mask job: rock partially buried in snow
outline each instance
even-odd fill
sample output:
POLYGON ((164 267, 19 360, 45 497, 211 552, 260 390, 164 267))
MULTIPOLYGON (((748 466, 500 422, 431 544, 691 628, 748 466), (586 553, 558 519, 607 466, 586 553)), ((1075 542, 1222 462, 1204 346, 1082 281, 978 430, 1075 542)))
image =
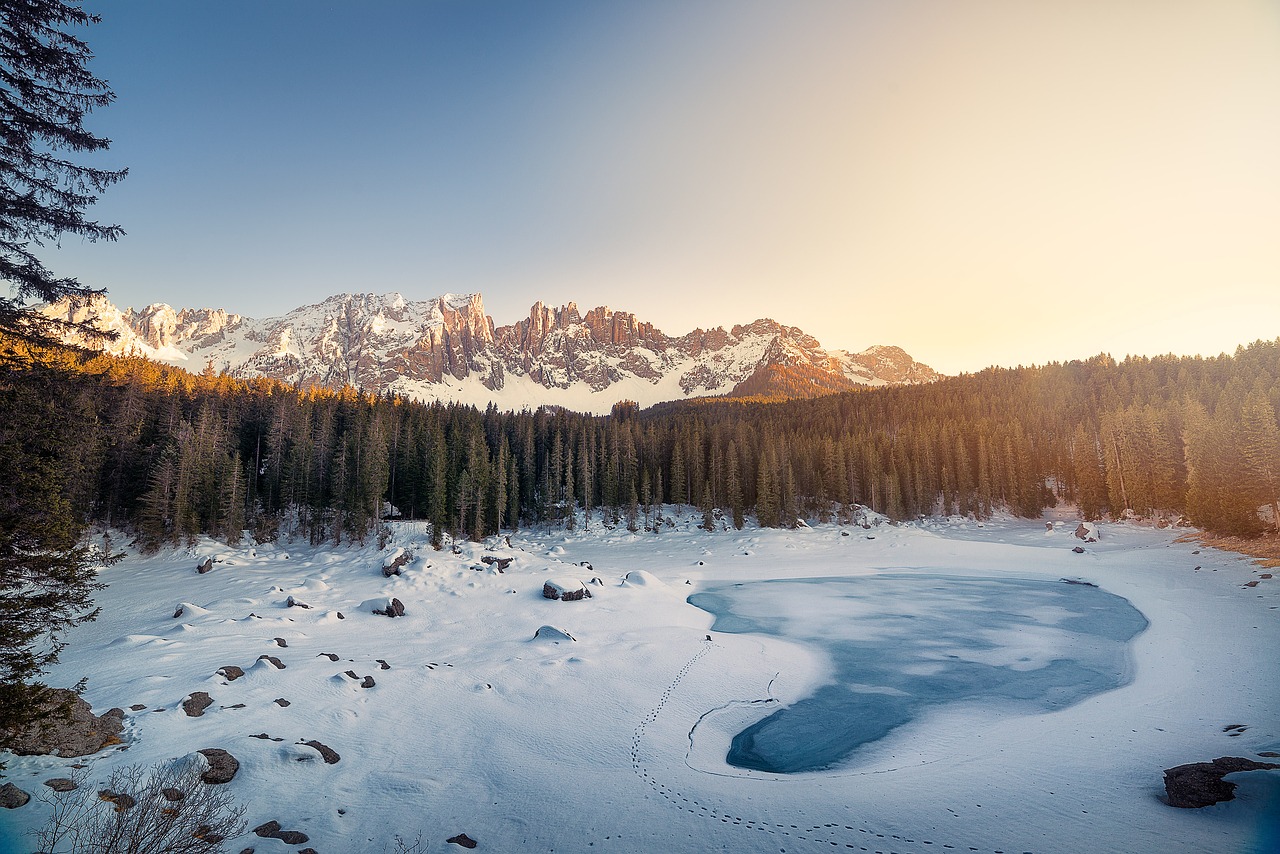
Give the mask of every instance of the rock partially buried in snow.
POLYGON ((468 849, 474 849, 478 845, 477 841, 471 838, 467 834, 463 833, 446 839, 446 843, 455 844, 468 849))
POLYGON ((296 607, 304 609, 311 609, 312 606, 295 598, 294 596, 290 595, 286 601, 286 607, 296 607))
POLYGON ((100 800, 114 804, 118 813, 126 811, 136 806, 137 802, 133 796, 122 792, 114 792, 105 788, 97 793, 100 800))
POLYGON ((1097 526, 1091 522, 1080 522, 1075 530, 1074 536, 1089 543, 1097 542, 1100 536, 1097 526))
POLYGON ((397 548, 383 560, 382 573, 384 577, 399 576, 403 567, 407 566, 414 558, 413 553, 403 548, 397 548))
POLYGON ((203 782, 214 785, 228 783, 234 778, 240 767, 238 760, 225 750, 218 748, 209 748, 196 751, 207 759, 208 769, 200 776, 203 782))
POLYGON ((563 641, 576 642, 576 639, 567 631, 551 625, 543 625, 536 630, 533 639, 538 640, 539 639, 552 641, 557 643, 563 641))
POLYGON ((1163 773, 1169 805, 1181 808, 1198 808, 1233 799, 1236 784, 1224 780, 1224 775, 1245 771, 1278 769, 1280 764, 1259 762, 1241 757, 1221 757, 1209 762, 1187 764, 1168 769, 1163 773))
POLYGON ((310 740, 299 743, 314 749, 320 753, 323 759, 326 764, 337 764, 340 760, 340 755, 330 747, 316 740, 310 740))
POLYGON ((183 711, 187 716, 194 717, 199 717, 203 715, 205 709, 209 707, 212 703, 212 699, 207 692, 198 691, 194 692, 185 699, 182 704, 183 711))
POLYGON ((25 805, 30 801, 31 795, 10 782, 0 786, 0 807, 8 809, 15 809, 25 805))
POLYGON ((591 597, 591 593, 581 581, 569 579, 553 579, 545 582, 542 591, 543 598, 564 601, 576 601, 591 597))
POLYGON ((299 845, 309 841, 309 836, 299 831, 288 831, 282 830, 279 821, 271 820, 255 828, 253 832, 260 837, 278 839, 289 845, 299 845))
POLYGON ((212 557, 206 557, 197 567, 197 574, 204 574, 210 571, 213 567, 213 561, 212 557))
POLYGON ((233 681, 245 675, 243 669, 235 665, 229 665, 221 668, 216 672, 229 682, 233 681))
POLYGON ((405 614, 405 608, 402 602, 397 598, 391 598, 389 601, 385 599, 375 600, 370 600, 361 607, 369 607, 372 603, 371 613, 393 618, 398 617, 403 617, 405 614))
POLYGON ((66 778, 53 778, 44 781, 44 785, 56 792, 61 793, 69 792, 78 788, 76 784, 72 779, 66 778))
POLYGON ((632 586, 642 586, 661 587, 666 586, 663 582, 647 571, 643 570, 634 570, 627 573, 624 579, 624 584, 632 586))
POLYGON ((42 704, 47 714, 26 728, 10 734, 5 747, 16 755, 54 755, 72 757, 92 754, 109 745, 119 743, 119 734, 123 728, 123 710, 114 709, 100 716, 94 715, 88 703, 69 689, 51 689, 42 704), (60 713, 65 708, 66 716, 60 713))

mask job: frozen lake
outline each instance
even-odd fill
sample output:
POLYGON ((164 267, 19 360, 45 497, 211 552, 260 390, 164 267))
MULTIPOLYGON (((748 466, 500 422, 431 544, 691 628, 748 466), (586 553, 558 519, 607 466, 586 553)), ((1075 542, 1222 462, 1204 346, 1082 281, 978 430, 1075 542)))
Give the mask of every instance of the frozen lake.
POLYGON ((986 704, 994 715, 1055 711, 1132 681, 1129 642, 1148 626, 1146 618, 1125 599, 1090 585, 1048 581, 929 575, 884 574, 870 577, 797 579, 713 584, 688 599, 690 603, 715 615, 714 631, 767 634, 822 647, 832 662, 833 680, 808 697, 757 722, 734 737, 726 759, 731 766, 775 773, 821 771, 847 761, 856 751, 939 704, 962 702, 986 704))

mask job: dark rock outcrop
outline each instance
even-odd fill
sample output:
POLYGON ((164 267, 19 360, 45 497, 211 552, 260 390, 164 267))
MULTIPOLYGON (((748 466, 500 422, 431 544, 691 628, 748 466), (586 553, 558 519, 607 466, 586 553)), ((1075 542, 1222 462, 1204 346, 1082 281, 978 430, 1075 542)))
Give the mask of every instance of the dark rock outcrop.
POLYGON ((468 849, 474 849, 478 845, 477 841, 471 838, 467 834, 463 833, 454 836, 447 839, 445 843, 455 844, 468 849))
POLYGON ((266 661, 277 669, 285 669, 286 666, 278 657, 264 654, 264 655, 259 656, 258 661, 266 661))
POLYGON ((389 604, 384 608, 377 608, 373 609, 372 613, 389 617, 403 617, 405 614, 405 609, 403 603, 397 598, 392 598, 389 604))
POLYGON ((239 762, 228 751, 218 748, 209 748, 197 751, 207 759, 209 767, 201 776, 201 780, 208 784, 222 784, 232 781, 239 769, 239 762))
POLYGON ((216 672, 229 682, 234 681, 244 675, 243 669, 235 665, 229 665, 221 668, 216 672))
POLYGON ((43 702, 44 715, 24 729, 9 733, 7 737, 7 749, 17 755, 41 755, 52 754, 64 757, 84 756, 95 753, 109 745, 119 743, 119 734, 123 728, 123 711, 115 709, 101 716, 94 715, 88 703, 72 691, 65 689, 51 689, 43 702))
POLYGON ((74 790, 78 788, 75 782, 68 778, 53 778, 44 781, 44 785, 56 792, 63 793, 74 790))
POLYGON ((1280 768, 1280 763, 1264 763, 1241 757, 1221 757, 1209 762, 1184 764, 1164 771, 1164 779, 1168 801, 1171 806, 1182 808, 1198 808, 1233 799, 1236 784, 1225 780, 1224 775, 1239 772, 1280 768))
POLYGON ((206 557, 197 567, 197 574, 204 574, 210 571, 213 567, 213 561, 212 557, 206 557))

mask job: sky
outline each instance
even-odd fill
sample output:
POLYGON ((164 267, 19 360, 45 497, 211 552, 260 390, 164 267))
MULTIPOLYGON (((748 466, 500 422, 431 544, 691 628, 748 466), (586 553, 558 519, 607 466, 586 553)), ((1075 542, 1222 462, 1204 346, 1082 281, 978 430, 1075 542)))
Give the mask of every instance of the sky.
POLYGON ((890 0, 543 0, 119 2, 87 0, 104 21, 81 31, 118 98, 85 122, 113 145, 91 162, 131 170, 92 210, 94 219, 121 224, 128 234, 114 245, 69 239, 41 254, 56 272, 105 289, 118 306, 212 306, 264 318, 344 292, 400 292, 410 299, 479 291, 497 325, 513 323, 536 301, 629 309, 669 334, 769 317, 802 328, 831 349, 894 344, 945 373, 1113 354, 1213 354, 1280 333, 1280 6, 1273 2, 890 0))

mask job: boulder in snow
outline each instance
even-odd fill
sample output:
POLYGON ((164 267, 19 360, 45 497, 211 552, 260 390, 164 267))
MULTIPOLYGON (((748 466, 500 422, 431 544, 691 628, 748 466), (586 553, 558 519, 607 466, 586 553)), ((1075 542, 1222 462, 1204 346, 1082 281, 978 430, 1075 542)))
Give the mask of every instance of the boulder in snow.
POLYGON ((212 557, 207 557, 197 565, 197 574, 204 574, 210 571, 213 567, 213 561, 212 557))
POLYGON ((295 598, 294 596, 290 595, 286 601, 286 607, 296 607, 304 609, 311 609, 312 606, 295 598))
POLYGON ((299 845, 309 841, 309 837, 302 831, 282 830, 279 821, 272 820, 256 827, 253 831, 258 837, 277 839, 288 845, 299 845))
POLYGON ((591 597, 591 593, 581 581, 569 579, 553 579, 545 582, 542 590, 543 598, 564 601, 576 601, 591 597))
POLYGON ((0 807, 11 809, 22 807, 30 801, 30 794, 10 782, 0 786, 0 807))
POLYGON ((1077 527, 1074 533, 1076 537, 1089 543, 1097 542, 1100 535, 1097 526, 1091 522, 1080 522, 1077 527))
POLYGON ((217 748, 209 748, 196 751, 207 760, 208 768, 201 776, 201 780, 207 784, 223 784, 231 781, 239 770, 240 764, 230 753, 223 749, 217 748))
POLYGON ((312 748, 318 751, 326 764, 337 764, 340 760, 340 755, 330 747, 316 740, 311 740, 298 743, 312 748))
POLYGON ((375 604, 371 611, 373 614, 390 617, 403 617, 405 614, 405 609, 403 603, 397 598, 393 598, 389 600, 381 600, 382 604, 375 604))
POLYGON ((1224 775, 1245 771, 1275 769, 1280 768, 1280 764, 1258 762, 1240 757, 1221 757, 1210 762, 1192 763, 1178 766, 1164 771, 1164 779, 1169 805, 1181 808, 1198 808, 1233 799, 1236 784, 1224 780, 1224 775))
POLYGON ((397 576, 401 574, 401 569, 410 563, 414 558, 413 553, 403 548, 397 548, 383 560, 382 573, 384 577, 397 576))
POLYGON ((84 756, 98 752, 104 747, 119 742, 119 734, 123 728, 123 711, 115 709, 101 716, 94 715, 88 703, 69 689, 51 689, 42 702, 45 714, 25 728, 8 736, 6 748, 17 755, 56 755, 64 757, 84 756))
POLYGON ((207 692, 197 691, 188 696, 182 703, 183 710, 186 715, 192 717, 199 717, 203 715, 205 709, 212 704, 212 699, 207 692))
POLYGON ((498 572, 502 573, 510 566, 514 559, 511 557, 502 558, 491 555, 485 555, 480 559, 483 564, 494 566, 498 572))
POLYGON ((216 672, 229 682, 234 681, 244 675, 244 671, 241 667, 234 665, 226 665, 216 672))

